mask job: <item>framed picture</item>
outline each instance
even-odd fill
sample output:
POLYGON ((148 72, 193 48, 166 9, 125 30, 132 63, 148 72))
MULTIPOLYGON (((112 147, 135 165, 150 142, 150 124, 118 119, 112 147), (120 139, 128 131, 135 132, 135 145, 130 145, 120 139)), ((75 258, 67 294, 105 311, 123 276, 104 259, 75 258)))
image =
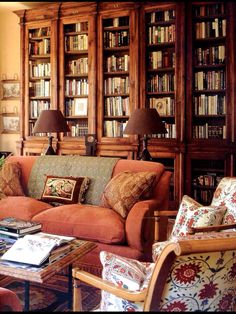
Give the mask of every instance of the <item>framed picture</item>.
POLYGON ((74 115, 77 116, 87 116, 88 103, 88 99, 86 98, 77 98, 75 99, 74 108, 74 115))
POLYGON ((20 129, 20 119, 18 115, 10 114, 5 113, 7 114, 2 114, 2 119, 3 129, 2 133, 19 133, 20 129))
POLYGON ((20 82, 16 80, 3 80, 2 82, 1 80, 2 98, 3 99, 18 99, 20 96, 20 82))

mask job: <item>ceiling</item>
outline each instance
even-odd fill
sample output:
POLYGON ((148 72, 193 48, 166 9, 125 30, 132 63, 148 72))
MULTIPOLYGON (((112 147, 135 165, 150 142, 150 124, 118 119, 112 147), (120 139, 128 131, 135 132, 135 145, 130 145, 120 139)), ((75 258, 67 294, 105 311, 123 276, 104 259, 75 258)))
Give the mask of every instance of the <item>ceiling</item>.
POLYGON ((43 5, 52 3, 54 2, 47 2, 36 1, 32 2, 0 2, 0 12, 3 13, 9 11, 24 9, 29 9, 37 7, 43 5))

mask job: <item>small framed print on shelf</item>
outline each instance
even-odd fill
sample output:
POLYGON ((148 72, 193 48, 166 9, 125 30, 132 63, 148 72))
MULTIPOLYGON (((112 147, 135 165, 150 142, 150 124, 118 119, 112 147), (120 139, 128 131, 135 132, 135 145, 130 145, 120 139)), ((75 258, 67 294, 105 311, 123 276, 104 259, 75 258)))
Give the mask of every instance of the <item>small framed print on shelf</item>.
POLYGON ((2 89, 1 93, 2 97, 0 97, 4 100, 14 99, 19 99, 20 95, 20 82, 17 80, 2 80, 1 83, 1 89, 2 89))
POLYGON ((87 116, 88 104, 88 99, 86 98, 76 98, 74 102, 75 102, 74 105, 74 115, 77 116, 87 116))
POLYGON ((4 113, 6 114, 2 114, 2 121, 3 129, 2 133, 19 133, 20 131, 20 120, 19 116, 13 113, 4 113))

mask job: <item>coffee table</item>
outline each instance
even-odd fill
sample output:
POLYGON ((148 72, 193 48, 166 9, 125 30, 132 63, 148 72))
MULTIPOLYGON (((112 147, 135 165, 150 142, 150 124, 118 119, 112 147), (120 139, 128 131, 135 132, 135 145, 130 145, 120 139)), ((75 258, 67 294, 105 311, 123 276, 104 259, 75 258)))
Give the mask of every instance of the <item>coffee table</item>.
POLYGON ((24 280, 24 311, 29 311, 30 303, 29 295, 30 293, 30 282, 39 283, 43 284, 49 279, 53 276, 61 271, 68 266, 68 308, 72 310, 72 264, 80 258, 92 250, 93 250, 96 244, 92 242, 76 239, 71 242, 72 244, 72 250, 54 262, 50 264, 46 262, 39 267, 15 262, 11 262, 4 260, 0 259, 0 274, 8 276, 15 278, 24 280))

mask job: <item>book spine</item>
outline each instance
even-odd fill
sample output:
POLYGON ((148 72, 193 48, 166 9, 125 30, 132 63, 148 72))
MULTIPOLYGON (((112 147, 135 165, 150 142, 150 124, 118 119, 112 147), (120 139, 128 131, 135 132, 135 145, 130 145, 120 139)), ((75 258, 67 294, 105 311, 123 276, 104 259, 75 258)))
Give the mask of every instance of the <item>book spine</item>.
POLYGON ((20 232, 20 230, 18 229, 13 228, 9 227, 0 226, 0 232, 1 230, 14 233, 19 234, 20 232))

